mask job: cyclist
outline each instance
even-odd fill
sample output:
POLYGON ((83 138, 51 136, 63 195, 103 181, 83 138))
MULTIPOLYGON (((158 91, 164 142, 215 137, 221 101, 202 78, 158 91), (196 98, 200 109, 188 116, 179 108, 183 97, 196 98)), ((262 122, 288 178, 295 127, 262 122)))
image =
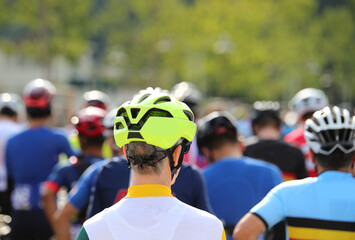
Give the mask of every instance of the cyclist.
POLYGON ((36 79, 29 82, 24 89, 24 99, 29 125, 28 129, 10 138, 7 145, 5 158, 8 175, 10 192, 13 188, 11 195, 12 213, 12 229, 11 234, 12 239, 48 239, 52 234, 52 230, 43 211, 40 196, 40 191, 43 183, 47 178, 55 165, 58 161, 59 154, 64 153, 69 157, 74 154, 66 137, 62 134, 48 127, 47 124, 52 111, 52 101, 55 90, 53 84, 46 80, 40 79, 36 79))
MULTIPOLYGON (((175 85, 174 85, 170 93, 180 101, 185 103, 191 109, 195 116, 195 120, 199 118, 200 112, 200 104, 202 96, 201 92, 198 89, 195 85, 189 82, 181 82, 175 85)), ((205 158, 200 155, 196 144, 196 140, 194 139, 191 145, 190 150, 184 157, 184 162, 190 164, 195 165, 202 169, 207 166, 207 162, 205 158)))
MULTIPOLYGON (((55 214, 57 233, 57 240, 65 239, 69 239, 71 235, 77 236, 78 232, 71 232, 70 230, 71 220, 81 211, 85 211, 88 205, 90 196, 91 189, 94 184, 96 176, 99 170, 105 163, 110 161, 111 159, 106 160, 108 161, 99 161, 93 164, 89 167, 85 171, 80 177, 75 185, 69 193, 68 200, 65 204, 61 210, 57 211, 56 216, 55 214)), ((117 146, 114 142, 113 132, 114 124, 114 119, 117 112, 117 108, 112 110, 107 114, 103 120, 103 124, 105 129, 103 133, 106 139, 106 140, 115 156, 118 156, 123 154, 121 150, 117 146)), ((113 159, 120 159, 120 157, 113 157, 113 159)), ((126 165, 125 165, 127 170, 127 163, 126 165)))
MULTIPOLYGON (((84 171, 91 165, 102 160, 102 145, 104 141, 104 135, 103 137, 104 127, 102 122, 106 112, 98 107, 88 107, 79 111, 77 115, 72 118, 72 123, 78 132, 79 141, 80 143, 82 152, 77 156, 72 156, 67 163, 58 163, 54 168, 47 180, 44 186, 42 195, 45 212, 57 236, 61 234, 61 232, 57 230, 57 224, 55 220, 55 215, 58 210, 56 204, 56 197, 58 192, 61 187, 65 187, 68 192, 70 191, 84 171)), ((79 224, 80 228, 85 219, 85 210, 80 214, 75 224, 79 224)))
POLYGON ((227 235, 230 239, 234 227, 238 220, 266 195, 271 189, 282 181, 281 172, 276 166, 263 161, 259 161, 243 156, 240 144, 238 140, 238 133, 233 116, 227 112, 213 112, 203 118, 198 123, 197 140, 197 144, 200 151, 210 163, 203 171, 203 175, 206 181, 207 190, 212 208, 217 217, 223 221, 227 235))
POLYGON ((276 187, 240 221, 234 231, 234 239, 254 239, 264 231, 283 219, 287 220, 289 239, 355 239, 355 204, 355 182, 351 173, 352 161, 355 149, 355 117, 350 115, 348 110, 343 110, 337 107, 326 107, 314 113, 312 118, 307 120, 305 124, 305 137, 308 145, 311 149, 319 176, 305 179, 285 182, 276 187))
MULTIPOLYGON (((88 216, 90 217, 119 201, 126 196, 130 180, 130 171, 127 167, 127 159, 116 157, 113 161, 106 163, 104 167, 100 171, 95 184, 94 190, 90 199, 90 203, 88 211, 88 216)), ((171 187, 173 195, 183 202, 199 209, 211 212, 211 208, 209 203, 203 178, 199 170, 196 166, 190 165, 183 163, 180 170, 179 177, 171 187)), ((139 94, 152 93, 158 92, 165 93, 168 91, 157 88, 148 88, 144 90, 141 90, 139 94)), ((117 109, 113 117, 111 134, 113 134, 114 118, 116 115, 117 109)))
POLYGON ((282 122, 280 117, 279 104, 278 102, 258 101, 253 104, 254 110, 251 117, 252 123, 252 128, 253 132, 257 138, 257 142, 247 145, 243 155, 250 157, 263 160, 277 165, 283 173, 284 180, 291 180, 304 178, 308 176, 305 165, 304 157, 300 149, 284 142, 281 138, 281 126, 282 122))
MULTIPOLYGON (((82 97, 82 105, 81 109, 83 109, 89 107, 95 107, 100 108, 106 111, 107 111, 110 100, 108 95, 98 90, 92 90, 84 93, 82 97)), ((80 151, 80 145, 79 140, 77 135, 77 131, 73 131, 69 136, 69 140, 71 145, 75 150, 80 151)), ((102 146, 102 153, 105 158, 110 158, 114 155, 113 154, 109 146, 108 147, 108 143, 104 142, 102 146)))
POLYGON ((18 133, 22 130, 22 126, 18 125, 18 117, 20 110, 21 100, 16 94, 4 93, 0 95, 0 130, 1 134, 0 139, 0 213, 10 215, 11 205, 9 196, 7 192, 7 178, 5 162, 4 158, 5 146, 8 139, 12 136, 18 133))
POLYGON ((171 96, 163 93, 146 93, 135 96, 130 102, 124 103, 117 112, 114 133, 116 142, 119 147, 124 147, 125 154, 132 169, 131 184, 126 197, 113 206, 96 215, 85 222, 78 239, 195 239, 225 239, 221 222, 211 214, 194 208, 183 203, 172 196, 170 187, 178 175, 184 153, 188 144, 193 138, 197 127, 193 122, 193 114, 188 107, 171 96))
POLYGON ((284 136, 284 140, 289 143, 301 149, 304 155, 306 163, 306 167, 309 176, 316 176, 316 172, 314 168, 314 163, 312 162, 312 158, 309 147, 306 142, 304 136, 304 125, 305 121, 311 117, 314 112, 323 108, 328 105, 328 99, 322 90, 311 88, 307 88, 300 91, 293 97, 289 103, 290 109, 298 114, 298 120, 299 128, 292 131, 284 136))

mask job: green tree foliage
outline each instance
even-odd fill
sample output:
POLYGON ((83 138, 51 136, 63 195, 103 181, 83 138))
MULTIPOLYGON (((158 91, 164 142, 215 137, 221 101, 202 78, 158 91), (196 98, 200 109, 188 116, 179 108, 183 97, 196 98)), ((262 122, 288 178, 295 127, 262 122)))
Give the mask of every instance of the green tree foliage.
POLYGON ((48 0, 6 0, 1 1, 0 12, 0 19, 1 49, 7 52, 12 52, 37 58, 44 67, 49 68, 52 58, 58 55, 64 56, 68 59, 73 61, 80 57, 86 49, 88 45, 90 20, 91 1, 71 0, 73 1, 48 0))
POLYGON ((59 54, 75 60, 90 46, 100 57, 96 58, 99 78, 118 86, 124 84, 138 87, 157 86, 170 89, 178 81, 189 81, 195 83, 206 94, 238 97, 250 101, 259 99, 288 100, 300 89, 306 87, 316 87, 325 89, 334 101, 351 100, 355 83, 354 79, 355 51, 355 0, 324 1, 318 0, 237 0, 226 0, 222 1, 210 0, 153 0, 100 0, 92 1, 76 0, 70 1, 48 0, 5 0, 0 3, 0 32, 7 36, 0 44, 0 48, 19 50, 26 54, 36 56, 44 62, 49 58, 59 54))

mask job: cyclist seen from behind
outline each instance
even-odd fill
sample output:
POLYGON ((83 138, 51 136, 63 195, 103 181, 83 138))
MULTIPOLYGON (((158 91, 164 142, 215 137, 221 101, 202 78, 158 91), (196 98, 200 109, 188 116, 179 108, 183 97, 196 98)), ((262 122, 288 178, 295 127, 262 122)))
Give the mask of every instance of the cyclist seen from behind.
POLYGON ((309 176, 313 177, 317 175, 314 164, 312 158, 309 146, 308 146, 304 137, 304 125, 305 121, 311 117, 314 112, 320 110, 328 105, 328 98, 322 90, 311 88, 307 88, 300 91, 290 100, 289 104, 289 108, 298 115, 298 123, 299 127, 284 136, 285 142, 289 143, 301 149, 304 155, 306 167, 309 176))
MULTIPOLYGON (((69 158, 69 162, 61 163, 61 162, 56 165, 48 178, 44 186, 42 195, 45 212, 58 239, 65 239, 61 237, 63 232, 58 226, 58 221, 57 217, 60 212, 57 207, 56 200, 57 194, 61 187, 63 187, 69 192, 74 186, 79 178, 89 166, 103 160, 102 153, 102 145, 105 139, 103 135, 104 130, 103 119, 105 117, 106 111, 96 107, 88 107, 79 111, 77 115, 72 118, 72 122, 76 128, 82 152, 77 156, 73 156, 69 158)), ((76 224, 78 233, 84 220, 85 222, 86 209, 83 209, 82 213, 77 212, 78 214, 77 218, 73 224, 73 230, 75 230, 75 226, 76 224)), ((70 222, 68 222, 68 230, 70 226, 70 222)))
POLYGON ((8 139, 12 136, 18 133, 22 130, 22 126, 18 122, 18 118, 20 113, 21 105, 21 101, 20 97, 15 94, 5 93, 0 94, 0 133, 1 131, 0 140, 0 213, 9 215, 11 210, 10 198, 7 191, 7 178, 5 162, 5 147, 8 139))
POLYGON ((206 181, 207 191, 212 208, 217 217, 222 221, 229 239, 231 238, 234 226, 239 220, 275 186, 281 182, 282 178, 280 170, 274 165, 263 161, 259 161, 242 155, 241 145, 238 139, 238 132, 236 126, 236 122, 233 116, 227 112, 213 112, 203 118, 198 122, 197 143, 199 149, 210 163, 202 173, 206 181))
POLYGON ((114 132, 116 142, 119 147, 124 147, 124 151, 132 169, 131 184, 126 197, 111 207, 99 213, 85 222, 78 239, 144 239, 148 240, 159 239, 207 239, 225 239, 222 223, 217 218, 210 214, 187 205, 174 198, 171 193, 171 186, 178 176, 183 157, 189 144, 193 139, 196 129, 191 110, 183 103, 178 101, 170 95, 162 93, 144 93, 136 96, 129 102, 123 104, 117 113, 114 132))
POLYGON ((52 112, 52 100, 56 89, 49 81, 41 79, 36 79, 28 83, 24 89, 24 99, 28 120, 29 128, 9 139, 6 149, 6 153, 5 157, 8 176, 9 187, 11 192, 12 216, 13 219, 11 225, 12 229, 11 234, 11 239, 48 239, 52 234, 52 230, 48 221, 44 213, 40 194, 43 184, 58 161, 58 158, 61 153, 65 153, 68 157, 74 154, 66 137, 61 133, 47 126, 47 124, 52 112))
POLYGON ((247 145, 243 155, 262 160, 278 165, 283 174, 284 180, 291 180, 304 178, 308 176, 305 165, 304 157, 300 149, 285 142, 281 138, 281 126, 282 122, 279 109, 280 106, 278 102, 262 101, 258 101, 254 103, 254 110, 251 117, 252 123, 252 130, 256 137, 256 142, 247 145))
MULTIPOLYGON (((124 158, 115 157, 112 161, 105 163, 104 167, 99 172, 90 199, 90 203, 88 211, 88 216, 90 217, 119 201, 126 196, 129 185, 131 173, 130 169, 127 166, 127 160, 124 158)), ((189 205, 205 211, 212 212, 208 199, 205 184, 201 173, 197 166, 184 163, 182 163, 179 174, 171 188, 174 196, 181 201, 189 205)), ((144 90, 141 90, 139 94, 159 92, 167 93, 167 91, 157 88, 156 89, 148 88, 144 90)), ((111 134, 113 134, 114 119, 113 117, 111 134)), ((116 111, 114 117, 116 116, 117 110, 116 111)))
MULTIPOLYGON (((68 201, 64 204, 63 208, 56 212, 55 219, 56 217, 56 223, 57 235, 56 233, 57 240, 69 240, 72 235, 72 239, 76 239, 79 232, 71 231, 71 223, 73 218, 80 212, 83 221, 85 216, 84 214, 86 209, 89 209, 85 212, 88 212, 91 207, 87 207, 89 202, 91 190, 94 185, 98 173, 102 166, 109 162, 113 161, 117 159, 117 161, 127 161, 120 155, 123 155, 122 150, 115 144, 113 135, 114 121, 117 112, 117 108, 111 111, 107 114, 103 120, 103 124, 105 129, 103 133, 108 144, 109 145, 114 156, 112 159, 108 159, 104 161, 98 161, 88 167, 80 177, 75 185, 70 191, 68 195, 68 201)), ((127 164, 125 164, 125 170, 127 170, 127 164)), ((114 183, 116 186, 122 183, 114 183)), ((115 173, 120 175, 122 173, 115 173)), ((114 181, 111 178, 110 181, 114 181)), ((76 226, 80 226, 77 223, 76 226)))
POLYGON ((268 229, 281 220, 286 219, 289 239, 343 239, 355 239, 355 181, 351 173, 352 164, 355 148, 355 117, 350 115, 349 111, 334 107, 326 107, 314 113, 311 119, 307 120, 305 124, 305 137, 308 145, 311 149, 315 165, 319 176, 305 179, 285 182, 276 187, 238 223, 234 231, 234 239, 256 239, 258 235, 268 229))

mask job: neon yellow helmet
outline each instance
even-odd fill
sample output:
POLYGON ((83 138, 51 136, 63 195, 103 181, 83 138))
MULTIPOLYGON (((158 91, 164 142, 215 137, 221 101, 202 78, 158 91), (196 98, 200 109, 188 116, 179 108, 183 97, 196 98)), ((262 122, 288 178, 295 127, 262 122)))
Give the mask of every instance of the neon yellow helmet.
POLYGON ((118 109, 115 120, 114 131, 115 141, 119 148, 131 142, 135 142, 139 141, 165 149, 171 148, 181 138, 183 138, 190 142, 193 140, 196 132, 196 125, 194 122, 194 117, 192 112, 187 105, 179 101, 174 97, 166 93, 153 91, 142 91, 130 101, 125 103, 118 109))

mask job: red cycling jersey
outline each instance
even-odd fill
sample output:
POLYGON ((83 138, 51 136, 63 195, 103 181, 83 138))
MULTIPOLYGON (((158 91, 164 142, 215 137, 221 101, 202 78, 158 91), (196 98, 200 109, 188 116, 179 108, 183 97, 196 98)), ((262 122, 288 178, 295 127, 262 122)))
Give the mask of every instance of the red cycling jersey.
POLYGON ((309 146, 308 146, 304 137, 304 130, 302 127, 296 129, 289 133, 285 135, 284 140, 289 143, 299 148, 300 148, 303 153, 305 158, 306 168, 309 176, 312 177, 318 176, 317 175, 314 164, 312 161, 312 155, 309 146))

